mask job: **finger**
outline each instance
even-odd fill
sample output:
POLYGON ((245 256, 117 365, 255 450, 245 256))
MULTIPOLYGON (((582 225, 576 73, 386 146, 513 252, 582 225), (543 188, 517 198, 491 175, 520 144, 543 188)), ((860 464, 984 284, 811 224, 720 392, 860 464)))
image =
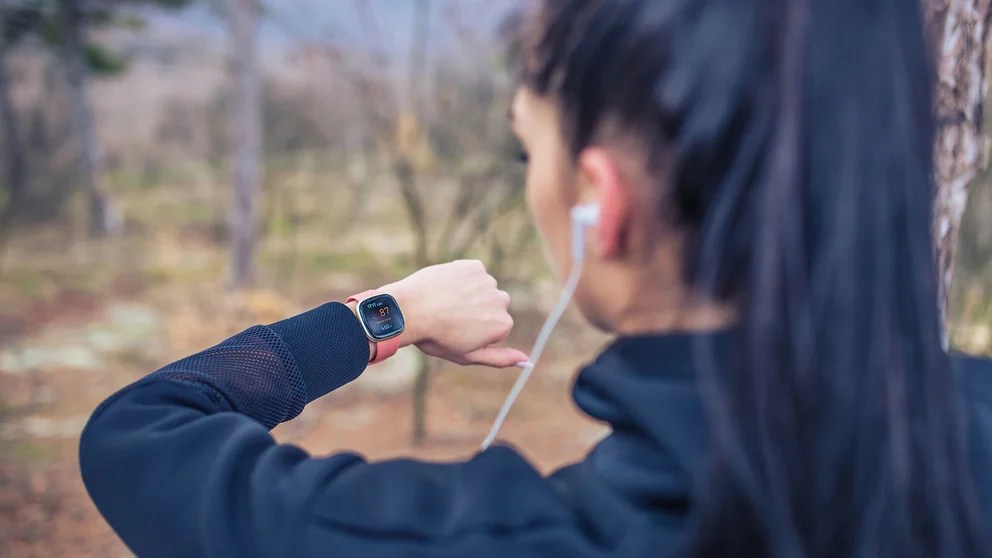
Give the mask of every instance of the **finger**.
POLYGON ((459 260, 459 262, 474 273, 485 274, 486 270, 485 264, 481 261, 477 259, 466 259, 464 260, 459 260))
POLYGON ((509 314, 504 312, 499 316, 493 319, 493 327, 486 343, 487 347, 501 343, 507 339, 514 325, 514 320, 509 314))
POLYGON ((504 309, 509 307, 511 299, 509 293, 503 290, 497 290, 496 293, 497 300, 498 300, 504 309))
POLYGON ((527 354, 519 350, 507 347, 487 347, 471 352, 465 356, 471 363, 498 368, 504 368, 518 366, 520 363, 527 362, 529 358, 527 354))

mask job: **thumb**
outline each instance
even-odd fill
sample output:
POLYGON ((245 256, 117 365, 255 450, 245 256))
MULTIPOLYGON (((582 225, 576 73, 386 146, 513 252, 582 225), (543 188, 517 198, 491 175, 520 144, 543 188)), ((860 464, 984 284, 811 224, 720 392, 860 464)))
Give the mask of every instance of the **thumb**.
POLYGON ((505 347, 495 347, 491 346, 475 350, 467 354, 466 358, 470 363, 499 368, 504 368, 516 366, 520 363, 529 361, 529 356, 521 351, 516 349, 505 347))

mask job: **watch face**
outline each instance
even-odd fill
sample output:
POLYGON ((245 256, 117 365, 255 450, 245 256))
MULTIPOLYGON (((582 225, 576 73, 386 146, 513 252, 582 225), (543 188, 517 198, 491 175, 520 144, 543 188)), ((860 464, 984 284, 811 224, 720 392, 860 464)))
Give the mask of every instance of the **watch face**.
POLYGON ((366 331, 373 340, 385 340, 400 334, 405 326, 404 318, 395 299, 391 295, 384 294, 373 296, 360 302, 360 312, 366 331))

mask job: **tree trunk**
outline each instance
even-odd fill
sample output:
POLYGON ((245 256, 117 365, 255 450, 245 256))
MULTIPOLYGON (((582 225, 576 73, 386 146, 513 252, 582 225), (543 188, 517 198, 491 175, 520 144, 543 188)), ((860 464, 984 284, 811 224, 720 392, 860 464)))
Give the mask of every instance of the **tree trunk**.
POLYGON ((417 361, 417 370, 413 386, 413 410, 412 443, 416 446, 422 445, 426 438, 427 430, 426 422, 427 400, 427 394, 429 393, 430 373, 430 362, 427 356, 421 353, 417 361))
POLYGON ((9 194, 6 205, 0 213, 0 240, 4 239, 23 200, 26 190, 27 170, 24 149, 16 115, 10 93, 10 81, 6 66, 7 54, 6 32, 7 0, 0 0, 0 121, 7 162, 7 186, 9 194))
POLYGON ((260 8, 255 0, 228 0, 228 7, 232 45, 232 57, 235 88, 235 107, 233 115, 232 132, 234 175, 234 193, 230 216, 230 232, 232 252, 231 265, 231 284, 235 289, 249 286, 253 280, 253 258, 255 249, 259 192, 262 178, 262 170, 260 160, 262 148, 262 124, 259 68, 256 45, 260 8))
POLYGON ((428 265, 429 260, 428 229, 426 207, 417 184, 416 170, 409 156, 401 153, 397 157, 393 170, 407 214, 408 220, 413 233, 415 242, 414 265, 417 269, 428 265))
POLYGON ((103 175, 103 157, 96 135, 92 113, 88 98, 87 84, 86 47, 84 23, 78 0, 59 0, 58 4, 63 42, 63 58, 67 73, 72 119, 77 145, 77 156, 87 201, 87 228, 91 235, 99 236, 111 232, 114 227, 111 210, 103 175))
POLYGON ((953 265, 961 222, 967 203, 969 185, 986 163, 981 132, 983 102, 987 89, 985 61, 991 0, 923 0, 928 38, 936 68, 935 111, 937 122, 935 160, 936 197, 934 223, 939 277, 941 312, 946 321, 947 301, 953 278, 953 265))
MULTIPOLYGON (((406 145, 400 145, 400 153, 395 169, 401 192, 416 239, 415 263, 418 268, 428 265, 428 252, 427 217, 424 200, 417 184, 416 168, 413 163, 416 149, 424 138, 420 135, 406 145)), ((412 118, 414 134, 423 134, 420 124, 423 116, 422 86, 426 67, 431 5, 431 0, 417 0, 413 15, 414 25, 411 48, 406 106, 412 118)), ((426 356, 420 360, 413 388, 413 422, 412 441, 414 445, 421 445, 426 437, 426 418, 430 368, 426 356)))

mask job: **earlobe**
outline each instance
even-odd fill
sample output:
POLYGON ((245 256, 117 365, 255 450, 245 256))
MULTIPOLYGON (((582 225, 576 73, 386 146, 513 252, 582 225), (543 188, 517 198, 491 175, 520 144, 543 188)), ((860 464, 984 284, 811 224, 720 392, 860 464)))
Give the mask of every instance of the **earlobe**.
POLYGON ((600 207, 600 214, 596 232, 600 256, 605 259, 617 258, 623 254, 627 222, 630 211, 630 197, 628 188, 611 153, 600 147, 592 147, 584 150, 579 157, 579 166, 586 188, 590 189, 600 207))

